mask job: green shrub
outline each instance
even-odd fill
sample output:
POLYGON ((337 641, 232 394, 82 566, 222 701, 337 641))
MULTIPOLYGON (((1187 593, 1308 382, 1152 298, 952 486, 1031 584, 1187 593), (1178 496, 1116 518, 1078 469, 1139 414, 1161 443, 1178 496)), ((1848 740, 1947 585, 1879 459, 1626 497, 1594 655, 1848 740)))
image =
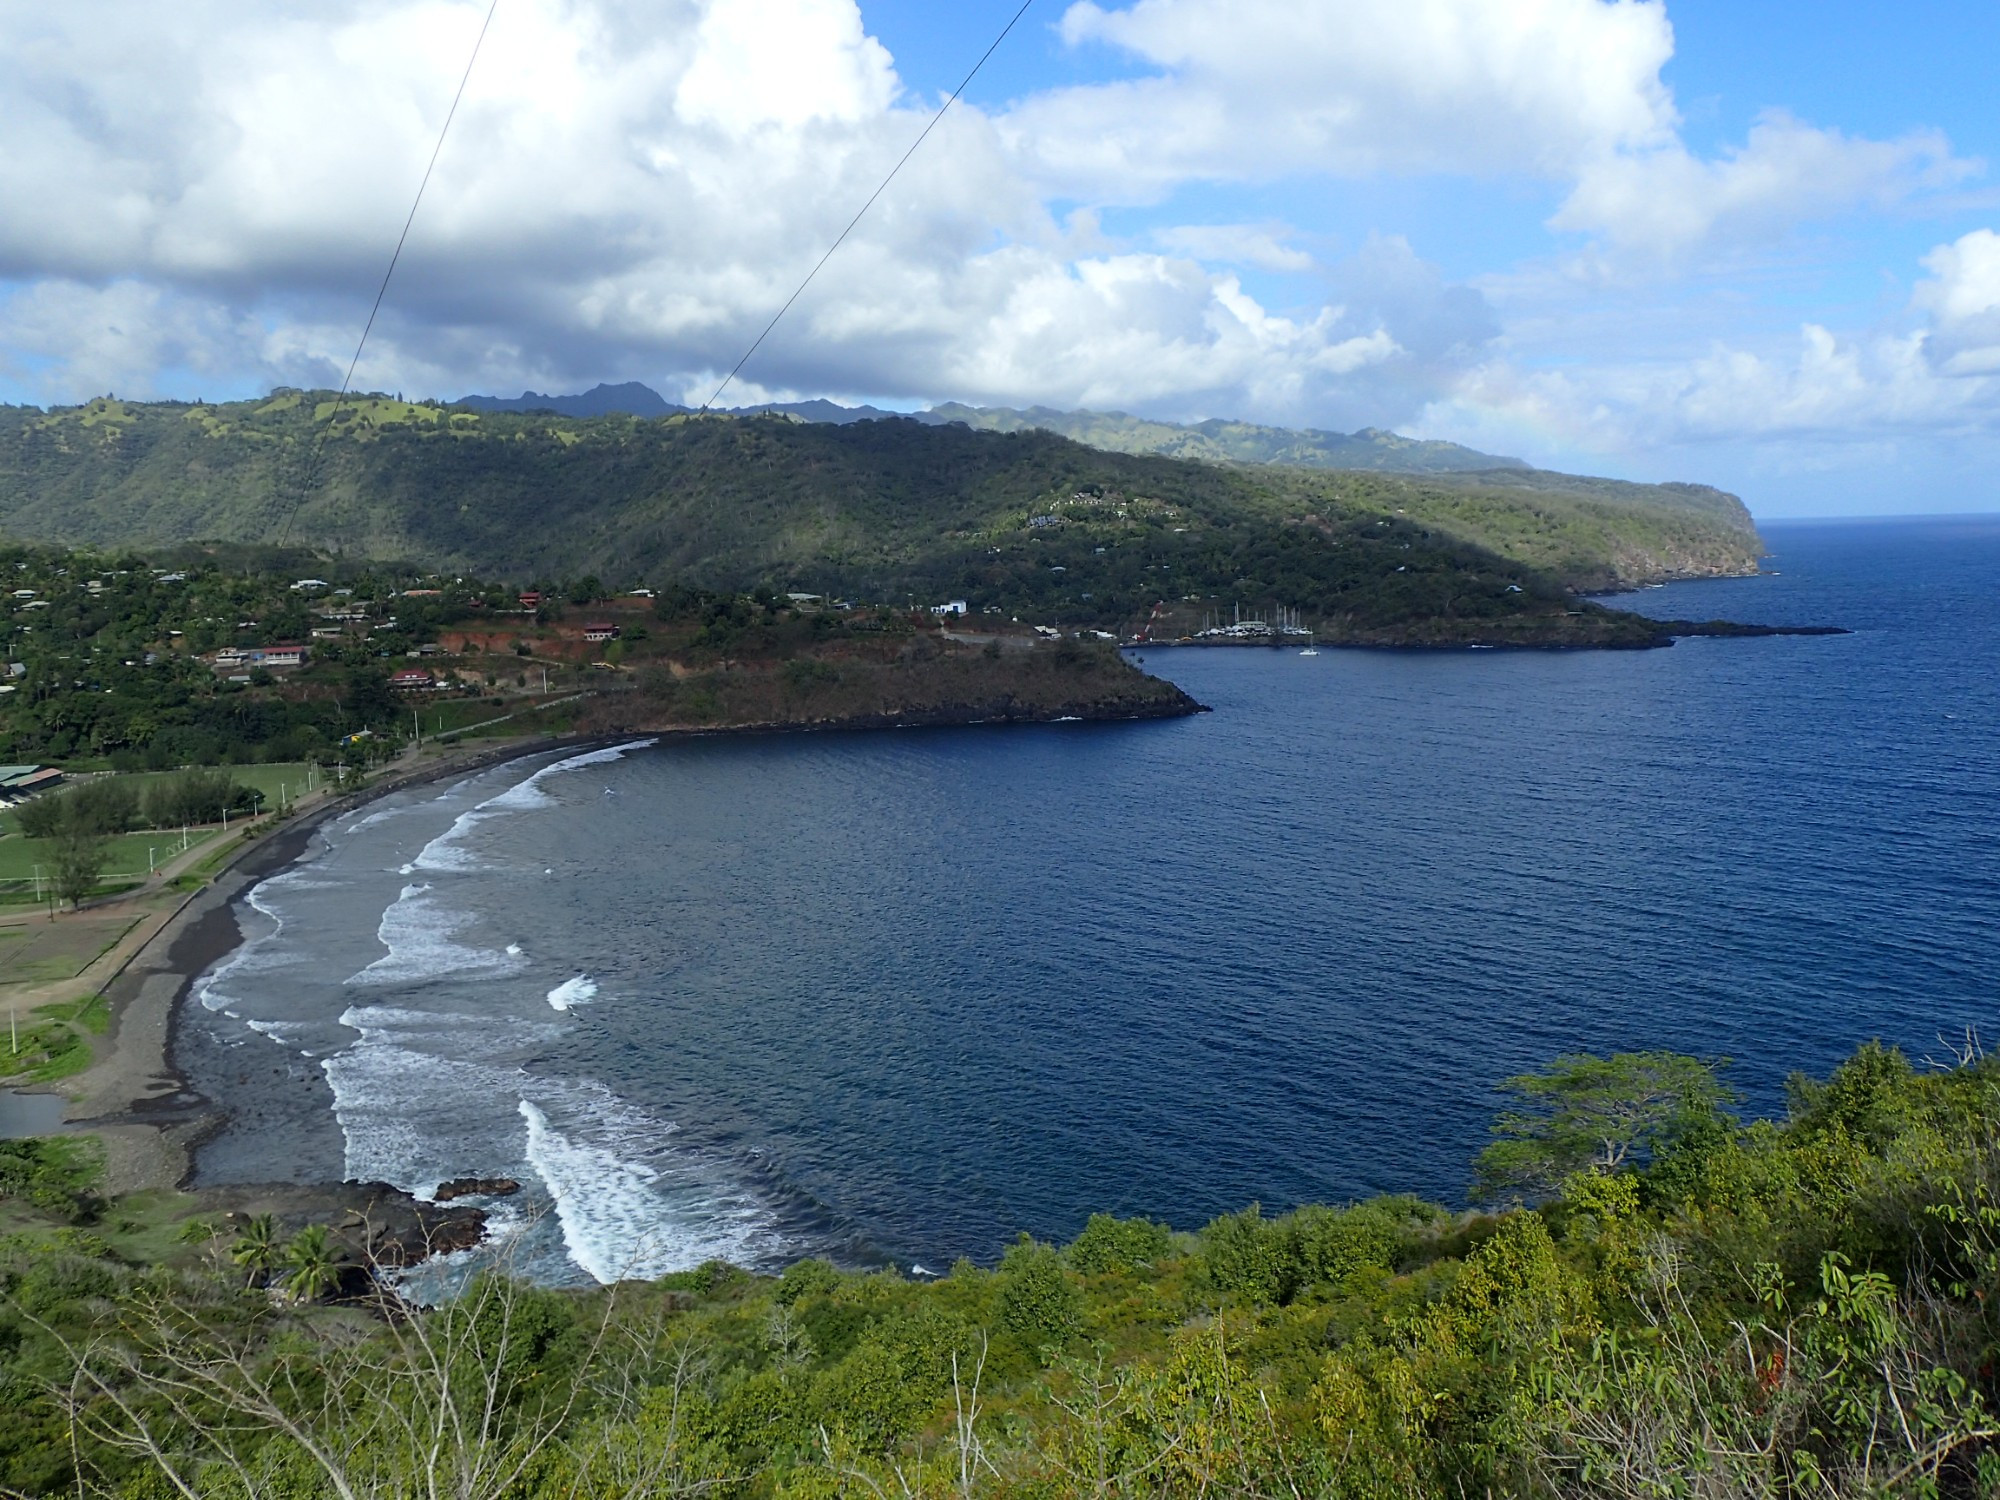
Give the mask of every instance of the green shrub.
POLYGON ((1024 1235, 1004 1254, 998 1274, 1002 1323, 1029 1351, 1062 1351, 1082 1328, 1082 1298, 1065 1274, 1059 1252, 1024 1235))
POLYGON ((786 1269, 778 1279, 775 1296, 780 1305, 789 1307, 816 1296, 823 1296, 840 1284, 840 1273, 829 1263, 820 1259, 807 1259, 795 1263, 786 1269))
POLYGON ((92 1222, 102 1209, 102 1200, 94 1190, 102 1174, 102 1147, 93 1137, 47 1137, 32 1139, 0 1141, 0 1196, 24 1201, 53 1216, 73 1224, 92 1222))
POLYGON ((1201 1250, 1210 1283, 1219 1291, 1235 1294, 1255 1303, 1277 1303, 1288 1299, 1294 1281, 1290 1247, 1282 1227, 1262 1217, 1260 1206, 1254 1204, 1239 1213, 1220 1216, 1200 1231, 1201 1250))
POLYGON ((1110 1271, 1125 1272, 1147 1268, 1166 1255, 1171 1245, 1171 1233, 1167 1226, 1143 1218, 1121 1219, 1101 1213, 1091 1215, 1084 1229, 1063 1251, 1068 1263, 1078 1271, 1088 1274, 1110 1271))

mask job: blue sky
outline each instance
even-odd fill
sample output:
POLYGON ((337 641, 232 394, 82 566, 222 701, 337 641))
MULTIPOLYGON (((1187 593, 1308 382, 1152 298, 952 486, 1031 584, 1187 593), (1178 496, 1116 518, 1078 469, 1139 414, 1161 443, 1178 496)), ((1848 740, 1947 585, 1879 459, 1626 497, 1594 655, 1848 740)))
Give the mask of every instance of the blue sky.
MULTIPOLYGON (((746 370, 741 395, 1120 408, 1181 420, 1217 415, 1293 425, 1398 427, 1574 470, 1721 483, 1768 516, 2000 508, 2000 125, 1989 103, 2000 7, 1700 0, 1039 0, 938 133, 746 370)), ((365 386, 441 396, 641 378, 675 398, 706 395, 1014 7, 887 0, 505 0, 359 377, 365 386)), ((0 0, 0 97, 11 145, 0 164, 0 399, 52 404, 100 393, 220 398, 338 379, 481 15, 484 0, 277 0, 249 15, 228 0, 54 8, 0 0)))

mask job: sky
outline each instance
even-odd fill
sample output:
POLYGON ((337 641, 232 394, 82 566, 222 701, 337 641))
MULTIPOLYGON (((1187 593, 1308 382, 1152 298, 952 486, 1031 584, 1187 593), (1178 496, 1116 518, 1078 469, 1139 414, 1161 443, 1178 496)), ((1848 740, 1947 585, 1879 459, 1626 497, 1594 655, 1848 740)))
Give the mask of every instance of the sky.
MULTIPOLYGON (((1446 438, 1570 471, 1717 483, 1761 517, 2000 510, 2000 120, 1990 101, 2000 5, 1842 0, 1036 0, 984 70, 746 367, 728 402, 822 396, 910 409, 940 402, 1077 407, 1446 438)), ((706 399, 1017 8, 1003 0, 501 0, 358 372, 356 386, 426 396, 573 390, 632 378, 694 405, 706 399)), ((489 0, 94 0, 89 6, 0 1, 0 401, 50 405, 102 395, 220 400, 342 380, 489 0)))

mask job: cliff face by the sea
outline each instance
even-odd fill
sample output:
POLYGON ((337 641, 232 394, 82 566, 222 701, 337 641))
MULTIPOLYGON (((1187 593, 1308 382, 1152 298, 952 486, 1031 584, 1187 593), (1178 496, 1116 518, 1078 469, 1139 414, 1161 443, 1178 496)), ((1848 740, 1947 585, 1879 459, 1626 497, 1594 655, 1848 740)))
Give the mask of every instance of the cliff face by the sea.
POLYGON ((701 672, 662 666, 642 672, 629 690, 603 693, 583 705, 575 726, 583 733, 891 728, 936 725, 1168 718, 1201 712, 1203 707, 1175 685, 1143 672, 1109 648, 1075 643, 996 651, 924 640, 916 650, 895 659, 799 657, 783 662, 725 662, 701 672))

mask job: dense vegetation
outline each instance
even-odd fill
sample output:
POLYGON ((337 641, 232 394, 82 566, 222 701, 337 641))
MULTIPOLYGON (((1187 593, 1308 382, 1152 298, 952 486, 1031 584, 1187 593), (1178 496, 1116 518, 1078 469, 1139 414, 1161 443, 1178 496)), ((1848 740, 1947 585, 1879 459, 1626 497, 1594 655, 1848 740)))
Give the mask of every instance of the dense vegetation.
POLYGON ((1546 614, 1562 590, 1667 574, 1747 571, 1756 564, 1758 541, 1740 502, 1700 487, 1624 486, 1502 469, 1493 475, 1414 477, 1210 463, 1103 452, 1038 429, 1001 434, 901 420, 816 425, 780 418, 567 418, 545 413, 490 413, 367 397, 340 412, 318 469, 306 474, 317 426, 334 415, 331 400, 289 391, 264 402, 218 406, 98 402, 64 411, 0 408, 0 530, 74 543, 301 540, 355 558, 419 557, 446 568, 514 579, 595 573, 612 586, 679 581, 728 591, 768 587, 898 603, 956 589, 1013 613, 1031 609, 1122 628, 1165 599, 1280 604, 1385 628, 1439 610, 1442 618, 1546 614), (1450 587, 1412 590, 1399 571, 1453 575, 1450 587), (1386 526, 1399 554, 1359 545, 1386 526), (1075 509, 1078 495, 1108 502, 1086 516, 1075 509))
POLYGON ((317 1304, 342 1278, 312 1227, 192 1221, 178 1232, 90 1196, 73 1155, 16 1146, 0 1157, 0 1188, 15 1197, 0 1319, 0 1483, 20 1492, 162 1496, 1095 1495, 1737 1497, 1989 1495, 2000 1491, 1994 1360, 2000 1340, 2000 1068, 1975 1055, 1935 1070, 1871 1044, 1822 1081, 1794 1080, 1787 1120, 1739 1124, 1715 1070, 1671 1055, 1568 1059, 1510 1086, 1514 1098, 1479 1169, 1485 1195, 1518 1190, 1534 1205, 1458 1214, 1405 1197, 1265 1217, 1254 1206, 1191 1233, 1095 1216, 1066 1247, 1021 1240, 987 1268, 964 1263, 929 1283, 803 1261, 772 1280, 721 1265, 592 1293, 533 1290, 488 1271, 453 1304, 420 1314, 360 1298, 317 1304))
MULTIPOLYGON (((0 543, 0 597, 8 607, 0 715, 0 763, 97 759, 124 771, 249 761, 362 760, 384 749, 407 712, 387 686, 390 666, 489 597, 512 605, 512 598, 460 580, 425 579, 413 570, 341 566, 299 551, 186 548, 150 556, 0 543), (306 669, 279 676, 263 669, 221 673, 207 658, 218 649, 308 642, 322 610, 337 606, 350 612, 372 612, 371 626, 310 643, 314 658, 306 669), (326 575, 326 587, 301 591, 292 584, 314 570, 326 575), (436 591, 409 596, 405 588, 425 581, 436 591), (361 729, 388 739, 352 740, 361 729)), ((179 822, 163 804, 136 808, 124 821, 179 822)))

